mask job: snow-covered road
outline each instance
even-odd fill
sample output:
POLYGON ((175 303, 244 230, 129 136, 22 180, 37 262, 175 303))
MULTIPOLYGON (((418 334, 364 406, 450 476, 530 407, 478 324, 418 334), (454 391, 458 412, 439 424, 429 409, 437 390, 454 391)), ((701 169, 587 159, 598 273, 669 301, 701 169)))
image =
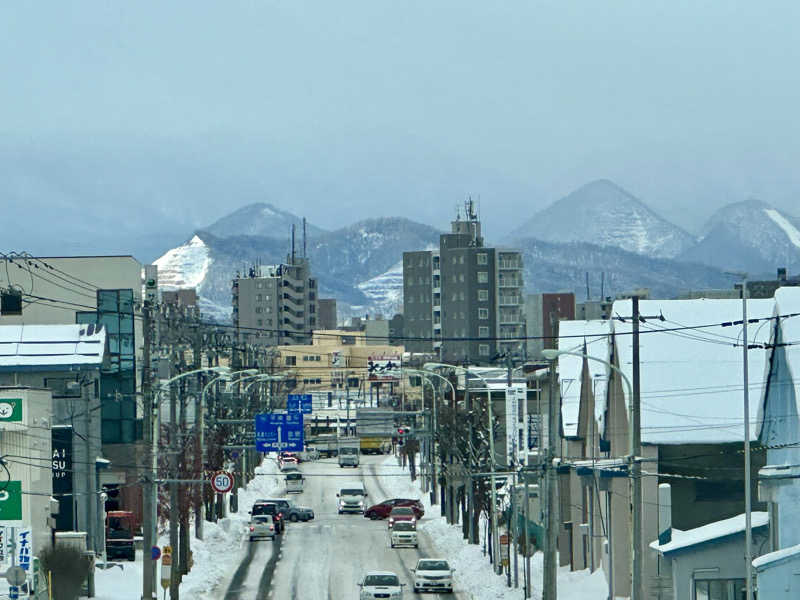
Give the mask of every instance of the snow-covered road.
MULTIPOLYGON (((338 515, 336 494, 341 483, 362 480, 368 492, 367 504, 373 504, 392 497, 382 486, 378 474, 385 457, 363 457, 361 467, 356 469, 338 467, 335 458, 301 464, 301 469, 307 477, 304 493, 290 495, 297 504, 313 507, 316 519, 307 523, 288 523, 285 534, 275 542, 264 541, 247 544, 237 568, 225 591, 224 600, 250 600, 255 598, 318 600, 334 600, 358 597, 357 582, 367 570, 395 571, 407 585, 406 596, 413 596, 412 570, 420 557, 434 555, 430 541, 422 531, 419 549, 391 549, 388 541, 387 526, 384 521, 371 521, 360 515, 338 515)), ((471 597, 457 589, 453 595, 440 596, 466 600, 471 597)), ((426 595, 426 598, 437 599, 439 595, 426 595)), ((280 489, 279 496, 285 496, 285 490, 280 489)))

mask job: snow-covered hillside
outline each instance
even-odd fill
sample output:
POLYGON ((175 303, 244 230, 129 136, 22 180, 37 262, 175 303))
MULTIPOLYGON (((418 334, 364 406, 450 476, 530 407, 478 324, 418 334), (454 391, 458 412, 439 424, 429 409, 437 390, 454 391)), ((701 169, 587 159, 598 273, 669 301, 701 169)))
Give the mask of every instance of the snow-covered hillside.
POLYGON ((751 199, 746 201, 730 204, 717 211, 704 226, 702 238, 698 244, 682 254, 681 259, 699 262, 725 269, 746 271, 752 275, 774 275, 776 267, 787 267, 792 274, 800 268, 800 222, 797 218, 782 212, 759 200, 751 199))
MULTIPOLYGON (((366 281, 359 283, 357 287, 361 290, 369 301, 369 305, 375 308, 385 316, 390 317, 403 310, 403 269, 402 260, 387 271, 366 281)), ((364 307, 353 307, 359 314, 364 312, 364 307)))
POLYGON ((673 258, 695 243, 693 237, 688 233, 657 215, 637 198, 609 180, 598 180, 583 186, 532 217, 511 235, 517 239, 532 238, 556 243, 573 242, 584 242, 602 246, 612 246, 653 258, 673 258))

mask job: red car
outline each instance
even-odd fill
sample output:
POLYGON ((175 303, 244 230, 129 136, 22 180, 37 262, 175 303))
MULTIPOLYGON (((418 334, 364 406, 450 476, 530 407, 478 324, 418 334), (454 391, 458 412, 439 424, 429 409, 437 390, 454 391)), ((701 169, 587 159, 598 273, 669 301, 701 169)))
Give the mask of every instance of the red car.
POLYGON ((409 499, 389 499, 381 503, 371 506, 364 513, 364 517, 372 519, 384 519, 388 517, 392 509, 396 507, 410 507, 413 509, 417 519, 421 519, 424 514, 424 508, 422 504, 419 500, 409 499))
POLYGON ((417 517, 413 507, 409 506, 399 506, 392 509, 389 515, 388 524, 388 528, 391 529, 396 522, 402 522, 400 521, 410 522, 416 525, 417 517))

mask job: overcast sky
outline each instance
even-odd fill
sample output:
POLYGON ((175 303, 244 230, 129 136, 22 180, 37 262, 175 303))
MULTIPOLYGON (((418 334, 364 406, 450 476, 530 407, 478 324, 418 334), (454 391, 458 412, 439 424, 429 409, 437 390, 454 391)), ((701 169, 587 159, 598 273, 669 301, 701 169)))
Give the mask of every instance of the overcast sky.
MULTIPOLYGON (((139 1, 133 2, 6 2, 0 8, 0 158, 0 190, 12 217, 55 207, 41 222, 43 232, 63 226, 59 211, 92 211, 104 218, 152 218, 182 236, 248 202, 265 200, 331 228, 366 217, 399 214, 443 228, 467 193, 480 198, 488 237, 499 236, 539 209, 594 178, 611 178, 676 223, 695 231, 718 206, 754 195, 795 215, 800 177, 800 84, 798 78, 800 2, 605 1, 565 2, 431 0, 413 1, 139 1)), ((17 228, 4 233, 16 249, 27 240, 17 228)))

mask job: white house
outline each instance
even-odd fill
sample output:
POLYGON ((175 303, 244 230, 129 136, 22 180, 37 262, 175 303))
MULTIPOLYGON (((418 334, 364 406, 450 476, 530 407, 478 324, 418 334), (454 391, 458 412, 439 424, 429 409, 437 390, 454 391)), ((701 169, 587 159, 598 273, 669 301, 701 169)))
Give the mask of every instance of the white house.
MULTIPOLYGON (((672 484, 673 519, 678 530, 688 531, 741 514, 744 509, 744 465, 741 450, 744 437, 743 392, 742 301, 726 299, 696 299, 692 300, 641 300, 639 306, 645 322, 640 322, 641 456, 643 556, 645 594, 668 598, 660 590, 672 584, 671 564, 648 543, 658 538, 658 483, 672 484)), ((562 401, 562 454, 573 469, 560 477, 561 512, 564 529, 558 541, 563 562, 576 568, 598 567, 597 554, 600 547, 602 563, 618 597, 630 595, 630 488, 626 462, 630 452, 629 411, 632 399, 621 375, 598 362, 562 355, 558 363, 562 401)), ((585 339, 587 355, 612 362, 631 382, 633 374, 632 300, 615 301, 610 322, 560 322, 559 349, 573 349, 585 339)), ((769 323, 775 303, 771 298, 747 300, 748 318, 756 321, 749 327, 749 372, 751 440, 758 434, 758 399, 764 385, 770 335, 769 323)), ((764 465, 764 454, 754 453, 751 470, 755 500, 758 468, 764 465)), ((754 503, 754 509, 764 510, 767 506, 754 503)))
POLYGON ((800 591, 800 542, 800 416, 797 387, 800 381, 800 288, 788 287, 778 289, 775 294, 774 320, 771 324, 771 337, 769 346, 768 385, 764 388, 759 409, 759 439, 766 449, 766 466, 759 472, 759 498, 769 505, 773 551, 754 562, 760 598, 798 598, 800 591))

